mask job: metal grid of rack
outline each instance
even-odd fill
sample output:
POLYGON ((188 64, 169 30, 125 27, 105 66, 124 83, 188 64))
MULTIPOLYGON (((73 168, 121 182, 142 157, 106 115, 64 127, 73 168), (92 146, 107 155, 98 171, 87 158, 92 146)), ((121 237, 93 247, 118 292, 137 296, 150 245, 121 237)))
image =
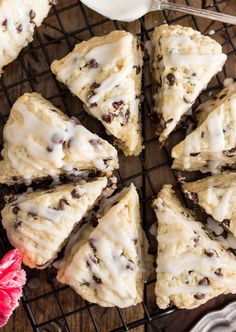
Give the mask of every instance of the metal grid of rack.
MULTIPOLYGON (((7 68, 5 73, 0 80, 0 128, 2 129, 7 119, 11 107, 16 99, 25 92, 36 91, 54 103, 70 116, 78 116, 81 122, 90 129, 95 130, 102 136, 106 137, 104 130, 83 111, 82 104, 63 86, 56 80, 50 70, 50 64, 57 54, 58 49, 62 50, 62 56, 72 50, 74 45, 81 40, 116 29, 134 30, 144 43, 149 39, 154 26, 164 23, 189 25, 205 34, 212 34, 223 46, 223 50, 228 56, 228 63, 235 61, 236 49, 236 31, 233 26, 166 11, 156 13, 156 21, 150 20, 148 16, 139 20, 139 22, 127 24, 109 20, 98 15, 91 16, 91 12, 78 0, 65 0, 53 7, 48 17, 41 28, 36 32, 34 41, 25 49, 21 53, 17 60, 7 68), (64 17, 71 17, 70 24, 64 25, 64 17)), ((112 309, 103 309, 82 300, 78 295, 72 294, 72 290, 57 283, 54 270, 50 268, 40 273, 40 286, 35 271, 28 271, 29 282, 24 291, 23 304, 34 331, 76 331, 71 328, 73 319, 85 321, 84 330, 89 331, 100 331, 100 323, 109 310, 113 310, 109 317, 115 317, 107 326, 108 331, 126 331, 143 325, 146 331, 147 326, 155 320, 173 312, 176 309, 159 310, 155 305, 154 289, 155 279, 149 280, 145 285, 145 294, 143 303, 137 307, 137 315, 117 308, 112 309), (42 308, 41 302, 46 299, 47 308, 42 308)), ((154 220, 154 216, 150 204, 152 199, 165 182, 171 183, 178 188, 177 174, 171 170, 170 148, 172 143, 162 150, 160 149, 157 138, 153 135, 150 116, 152 107, 151 92, 152 84, 149 72, 149 59, 146 55, 144 67, 144 80, 143 84, 144 100, 142 107, 143 131, 145 149, 139 157, 126 159, 120 154, 120 163, 121 167, 117 174, 119 187, 134 182, 140 194, 144 229, 148 229, 154 220)), ((231 0, 197 1, 191 1, 187 0, 182 3, 201 6, 208 9, 226 12, 231 0)), ((236 73, 228 72, 227 64, 222 73, 216 76, 208 89, 202 94, 197 103, 221 87, 224 77, 236 77, 236 73)), ((0 227, 0 255, 10 249, 4 230, 0 227)), ((173 143, 180 136, 184 134, 184 129, 180 129, 173 136, 173 143)), ((0 188, 2 196, 5 190, 0 188)), ((18 188, 13 188, 16 193, 18 188)))

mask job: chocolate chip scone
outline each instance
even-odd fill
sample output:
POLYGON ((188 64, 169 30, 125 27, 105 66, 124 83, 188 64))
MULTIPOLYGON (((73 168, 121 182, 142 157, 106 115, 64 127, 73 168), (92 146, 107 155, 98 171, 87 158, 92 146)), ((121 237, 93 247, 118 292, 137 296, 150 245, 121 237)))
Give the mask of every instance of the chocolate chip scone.
POLYGON ((143 63, 141 47, 137 38, 133 35, 125 31, 114 31, 109 34, 101 37, 96 37, 76 45, 73 51, 60 61, 54 61, 51 66, 52 72, 56 75, 57 79, 67 85, 72 92, 83 101, 88 112, 102 122, 108 132, 114 136, 115 142, 123 151, 127 155, 138 155, 142 149, 142 144, 140 114, 139 110, 140 104, 141 87, 142 67, 143 63))
POLYGON ((27 93, 18 99, 13 106, 8 120, 4 128, 4 147, 2 151, 3 160, 0 163, 0 183, 5 183, 9 185, 16 183, 29 182, 51 176, 55 176, 66 173, 75 175, 81 170, 96 170, 106 173, 110 173, 118 166, 117 151, 111 144, 87 130, 84 126, 80 125, 76 119, 70 119, 63 113, 49 102, 36 93, 31 94, 27 93))
POLYGON ((16 196, 5 206, 1 213, 3 226, 6 229, 8 238, 12 245, 20 250, 23 256, 23 263, 32 268, 42 269, 49 265, 56 257, 68 237, 74 228, 94 205, 101 196, 106 194, 110 190, 108 185, 109 183, 107 177, 102 177, 90 182, 61 185, 56 188, 47 190, 31 192, 16 196))
POLYGON ((169 25, 165 24, 155 28, 152 37, 152 47, 153 51, 152 58, 155 84, 154 82, 154 113, 157 123, 157 134, 161 142, 165 141, 173 130, 180 125, 184 115, 194 102, 200 93, 207 85, 211 79, 217 72, 221 70, 223 65, 226 60, 226 55, 222 53, 222 47, 214 40, 189 27, 184 27, 177 25, 169 25))
POLYGON ((51 7, 53 1, 47 0, 36 1, 28 0, 0 0, 0 5, 0 75, 3 71, 2 68, 11 62, 16 59, 22 48, 26 46, 30 42, 33 40, 33 35, 36 27, 40 26, 43 20, 47 15, 51 7))
POLYGON ((181 142, 172 149, 172 156, 174 159, 173 168, 182 170, 191 171, 200 170, 201 172, 205 172, 209 171, 213 173, 217 172, 221 170, 232 169, 236 168, 236 94, 236 85, 235 83, 224 89, 218 94, 205 103, 199 106, 197 111, 199 118, 199 126, 181 142))
POLYGON ((93 228, 89 223, 80 231, 76 238, 71 241, 74 243, 68 245, 64 259, 57 265, 59 266, 57 279, 61 282, 69 285, 86 300, 107 307, 117 306, 122 308, 137 304, 142 301, 143 293, 143 267, 142 252, 143 238, 139 207, 139 198, 135 188, 132 184, 129 188, 125 188, 118 194, 107 200, 98 214, 100 216, 93 228))
POLYGON ((157 279, 155 292, 157 297, 157 305, 161 308, 166 308, 172 304, 180 308, 192 309, 221 294, 236 293, 236 263, 235 256, 226 250, 219 241, 211 238, 202 224, 194 219, 189 210, 182 206, 170 185, 165 185, 154 202, 154 207, 158 221, 158 230, 157 239, 158 243, 157 266, 157 279))
POLYGON ((236 238, 236 213, 235 209, 236 203, 236 173, 232 173, 224 173, 204 178, 200 180, 193 182, 184 183, 182 186, 185 193, 195 204, 197 204, 205 210, 207 214, 211 215, 214 219, 220 223, 227 229, 231 231, 236 238))

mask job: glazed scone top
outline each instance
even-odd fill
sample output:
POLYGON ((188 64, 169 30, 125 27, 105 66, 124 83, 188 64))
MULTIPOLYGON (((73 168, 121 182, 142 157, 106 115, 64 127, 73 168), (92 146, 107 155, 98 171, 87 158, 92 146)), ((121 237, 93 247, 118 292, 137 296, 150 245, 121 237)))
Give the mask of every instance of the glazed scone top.
POLYGON ((154 78, 156 82, 154 99, 155 103, 154 112, 158 114, 159 128, 157 132, 161 141, 165 140, 180 122, 182 116, 192 105, 201 91, 205 88, 210 80, 222 67, 226 59, 226 55, 222 53, 222 46, 208 36, 203 36, 200 32, 196 31, 189 27, 185 27, 174 25, 167 26, 166 24, 155 28, 152 38, 153 54, 153 62, 154 78))
POLYGON ((211 215, 214 219, 223 224, 225 228, 229 229, 236 237, 236 214, 235 210, 236 202, 236 173, 222 173, 193 182, 183 183, 183 189, 187 196, 205 210, 207 214, 211 215))
POLYGON ((2 220, 3 226, 7 232, 10 243, 22 252, 24 264, 34 268, 42 269, 49 265, 54 259, 73 229, 93 206, 101 195, 105 195, 109 188, 106 188, 108 184, 108 178, 102 177, 87 183, 79 183, 62 185, 52 189, 27 193, 15 197, 14 200, 7 204, 2 211, 2 220))
POLYGON ((158 244, 157 267, 157 282, 156 287, 157 305, 161 308, 166 308, 170 305, 173 304, 180 308, 185 308, 189 309, 194 308, 204 303, 217 295, 236 291, 236 263, 234 255, 226 251, 219 241, 211 239, 200 222, 195 221, 193 217, 187 209, 183 207, 169 185, 165 185, 154 202, 154 207, 158 221, 158 231, 157 238, 158 244))
POLYGON ((86 106, 86 110, 101 121, 108 131, 117 139, 117 143, 126 154, 139 154, 142 148, 141 139, 141 128, 139 111, 140 97, 141 92, 142 52, 138 41, 136 37, 129 33, 124 31, 114 31, 102 37, 95 37, 89 40, 76 45, 73 51, 60 61, 54 61, 51 67, 52 71, 58 79, 68 86, 72 92, 84 102, 86 106))
POLYGON ((236 161, 236 87, 235 83, 224 89, 210 101, 199 106, 199 110, 204 109, 200 114, 200 125, 180 143, 173 148, 172 152, 172 156, 174 159, 173 168, 186 170, 190 171, 195 170, 199 170, 203 172, 209 171, 213 173, 217 172, 222 169, 234 168, 236 161), (207 109, 206 115, 204 115, 204 110, 207 109))
POLYGON ((28 43, 32 41, 35 28, 35 26, 39 26, 47 15, 51 7, 50 0, 42 0, 38 1, 26 0, 1 0, 0 3, 0 75, 3 67, 15 59, 18 55, 21 49, 27 45, 28 43))
POLYGON ((49 102, 36 93, 25 94, 16 101, 12 109, 8 120, 4 128, 4 148, 2 152, 3 157, 3 161, 0 161, 0 182, 9 184, 16 182, 29 181, 49 176, 54 176, 66 172, 74 172, 77 170, 95 169, 105 172, 110 172, 118 166, 116 150, 109 143, 90 132, 84 127, 72 119, 70 119, 49 102))
POLYGON ((98 225, 94 228, 88 225, 79 234, 77 239, 73 240, 73 244, 66 251, 66 257, 59 263, 58 280, 69 285, 75 289, 82 297, 91 302, 97 303, 102 306, 111 307, 109 306, 127 307, 141 302, 143 291, 143 274, 141 254, 142 238, 142 234, 140 222, 139 197, 133 185, 129 188, 125 188, 117 195, 108 200, 105 207, 100 211, 101 216, 98 220, 98 225))

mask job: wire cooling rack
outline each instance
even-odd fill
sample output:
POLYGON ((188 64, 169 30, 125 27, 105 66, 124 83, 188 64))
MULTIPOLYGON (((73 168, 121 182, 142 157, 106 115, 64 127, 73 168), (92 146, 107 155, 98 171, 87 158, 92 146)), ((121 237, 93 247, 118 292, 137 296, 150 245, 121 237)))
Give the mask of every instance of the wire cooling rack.
MULTIPOLYGON (((236 28, 230 25, 166 11, 149 14, 137 21, 129 24, 108 20, 84 7, 79 0, 61 0, 59 4, 53 7, 48 17, 35 35, 34 41, 25 49, 21 53, 17 60, 8 66, 0 80, 0 130, 2 130, 14 101, 25 92, 35 91, 40 93, 69 115, 77 116, 83 124, 93 131, 106 138, 106 134, 98 122, 83 111, 83 105, 61 84, 56 80, 50 70, 50 63, 57 58, 61 58, 71 50, 76 43, 96 35, 102 35, 116 29, 125 29, 137 34, 144 44, 148 41, 154 27, 163 23, 176 24, 193 27, 206 35, 210 35, 222 44, 223 50, 228 56, 228 60, 222 72, 214 78, 208 88, 201 96, 196 103, 197 104, 222 87, 223 80, 227 77, 236 77, 236 69, 234 64, 236 52, 236 28)), ((67 286, 63 286, 57 282, 53 268, 49 268, 45 271, 28 271, 28 282, 24 290, 23 303, 27 315, 34 331, 52 332, 57 331, 89 332, 94 331, 174 331, 177 326, 168 329, 168 321, 175 309, 160 310, 156 307, 154 294, 155 280, 155 273, 145 285, 144 302, 138 306, 126 309, 112 308, 107 309, 85 302, 67 286), (162 319, 167 322, 165 326, 161 325, 162 319)), ((151 117, 152 103, 152 82, 149 71, 149 60, 147 54, 145 58, 143 84, 144 101, 142 107, 143 132, 145 149, 139 157, 126 158, 120 153, 120 170, 116 173, 120 187, 134 182, 140 195, 144 229, 148 230, 151 224, 156 220, 151 207, 152 200, 164 183, 171 183, 178 189, 177 174, 171 170, 170 148, 186 133, 183 128, 173 134, 167 147, 161 150, 157 139, 154 135, 151 117)), ((232 14, 236 0, 192 1, 177 1, 178 2, 232 14)), ((4 230, 0 227, 0 255, 4 254, 10 247, 4 230)), ((0 191, 3 198, 5 188, 1 186, 0 191)), ((183 332, 184 328, 178 327, 178 331, 183 332)), ((179 311, 173 315, 182 313, 179 311)))

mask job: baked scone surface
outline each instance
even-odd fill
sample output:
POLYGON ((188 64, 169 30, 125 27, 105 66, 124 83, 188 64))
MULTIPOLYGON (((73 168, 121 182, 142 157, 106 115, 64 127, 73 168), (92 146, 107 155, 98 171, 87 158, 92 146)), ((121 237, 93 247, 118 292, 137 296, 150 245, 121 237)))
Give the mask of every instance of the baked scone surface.
POLYGON ((204 209, 207 214, 211 215, 214 219, 220 223, 227 229, 231 231, 236 238, 236 213, 235 209, 236 205, 236 173, 223 173, 207 177, 197 181, 193 182, 184 183, 182 187, 187 196, 197 204, 204 209))
POLYGON ((73 239, 72 244, 68 244, 65 257, 59 264, 58 276, 57 277, 60 282, 68 284, 85 299, 105 307, 117 306, 122 308, 131 306, 141 302, 143 295, 143 266, 141 248, 143 241, 142 232, 140 222, 139 199, 135 188, 133 185, 129 188, 124 188, 123 191, 107 200, 99 213, 98 224, 94 229, 89 223, 77 234, 77 238, 73 239))
POLYGON ((53 105, 38 94, 34 93, 30 94, 27 93, 20 97, 14 104, 3 132, 4 140, 4 148, 2 152, 3 159, 0 163, 0 183, 12 184, 36 180, 51 176, 56 176, 63 173, 74 174, 81 170, 98 170, 104 173, 110 173, 113 169, 118 167, 117 151, 111 144, 92 133, 83 126, 78 123, 76 119, 70 119, 53 105))
POLYGON ((79 184, 68 184, 59 186, 53 189, 32 192, 16 196, 11 202, 7 204, 2 211, 2 219, 3 227, 6 229, 8 238, 12 245, 21 251, 23 255, 23 263, 32 268, 42 269, 49 265, 54 260, 73 229, 93 206, 101 195, 105 193, 108 182, 107 177, 102 177, 90 182, 79 184))
POLYGON ((208 36, 203 36, 200 32, 196 31, 189 27, 184 27, 177 25, 169 25, 165 24, 155 28, 152 37, 152 47, 153 51, 152 58, 155 84, 154 82, 154 115, 158 124, 157 133, 161 142, 166 140, 169 135, 175 128, 181 124, 182 117, 194 102, 200 93, 207 85, 211 79, 217 72, 221 70, 223 65, 226 60, 226 55, 222 53, 222 46, 208 36))
POLYGON ((75 46, 74 50, 61 60, 53 62, 51 68, 57 79, 67 85, 71 91, 83 101, 88 112, 102 122, 108 132, 114 136, 115 142, 123 151, 127 155, 138 155, 142 149, 141 127, 139 107, 140 103, 142 67, 143 63, 141 47, 137 38, 133 35, 125 31, 114 31, 109 34, 101 37, 95 37, 87 41, 80 43, 75 46))
POLYGON ((0 3, 0 75, 2 72, 2 68, 6 65, 13 61, 18 55, 23 47, 33 40, 33 35, 36 27, 40 26, 43 20, 47 15, 51 7, 50 0, 40 0, 36 1, 28 0, 1 0, 0 3))
POLYGON ((199 170, 202 172, 210 172, 215 173, 224 170, 235 168, 236 160, 236 120, 236 83, 234 83, 229 87, 225 88, 217 95, 209 101, 200 105, 198 109, 199 113, 199 126, 181 142, 172 149, 172 156, 174 159, 173 168, 182 170, 191 171, 199 170))
POLYGON ((224 249, 220 242, 211 238, 207 233, 201 223, 196 221, 187 209, 183 207, 173 191, 170 185, 165 185, 154 202, 154 207, 158 222, 157 240, 158 242, 157 267, 157 281, 155 290, 157 298, 157 305, 161 308, 166 308, 169 306, 174 305, 180 308, 192 309, 221 294, 235 293, 236 289, 236 263, 235 256, 224 249))

